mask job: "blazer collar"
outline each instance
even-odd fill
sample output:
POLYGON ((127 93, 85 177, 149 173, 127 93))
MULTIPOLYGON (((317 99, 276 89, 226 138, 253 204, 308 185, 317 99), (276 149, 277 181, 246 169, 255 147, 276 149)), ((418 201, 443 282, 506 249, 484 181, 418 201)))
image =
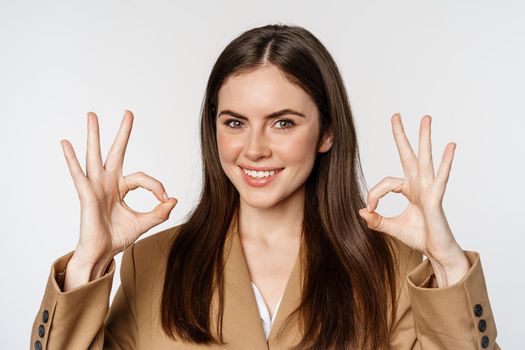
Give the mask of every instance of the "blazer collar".
POLYGON ((224 252, 225 269, 224 274, 225 291, 223 329, 225 340, 234 348, 251 349, 288 348, 300 340, 300 332, 297 320, 297 314, 291 319, 289 324, 279 335, 279 330, 286 319, 300 303, 303 283, 303 269, 304 261, 302 244, 287 283, 278 311, 276 315, 267 342, 265 337, 261 319, 251 284, 251 279, 248 267, 238 232, 238 211, 236 211, 227 233, 224 252))

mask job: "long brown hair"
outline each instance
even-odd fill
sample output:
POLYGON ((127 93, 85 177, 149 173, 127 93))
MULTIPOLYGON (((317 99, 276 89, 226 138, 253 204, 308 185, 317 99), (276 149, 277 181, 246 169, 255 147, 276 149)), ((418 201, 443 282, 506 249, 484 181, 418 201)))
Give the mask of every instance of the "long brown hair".
POLYGON ((276 65, 290 81, 305 90, 317 105, 320 118, 320 140, 326 131, 333 134, 332 148, 327 152, 318 154, 312 171, 306 182, 303 230, 307 257, 301 303, 294 313, 300 313, 304 336, 295 349, 346 349, 354 347, 380 349, 388 346, 389 330, 394 314, 389 308, 395 304, 396 288, 395 256, 390 240, 385 234, 369 229, 357 211, 366 205, 363 194, 366 187, 360 163, 356 133, 345 87, 335 62, 327 50, 317 38, 304 28, 279 24, 254 28, 243 33, 226 46, 218 58, 210 74, 202 106, 201 123, 201 147, 203 163, 203 187, 198 205, 192 211, 173 242, 168 259, 161 305, 161 320, 163 329, 170 337, 203 344, 224 344, 221 330, 223 310, 223 252, 227 230, 239 205, 239 193, 222 170, 217 149, 216 122, 219 89, 228 76, 256 69, 264 64, 276 65), (219 293, 219 312, 217 322, 218 340, 211 332, 210 309, 214 287, 219 293))

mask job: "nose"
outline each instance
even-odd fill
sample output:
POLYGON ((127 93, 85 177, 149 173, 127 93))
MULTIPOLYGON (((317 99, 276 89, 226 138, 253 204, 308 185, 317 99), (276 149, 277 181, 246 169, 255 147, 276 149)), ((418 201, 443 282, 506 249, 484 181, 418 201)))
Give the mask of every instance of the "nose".
POLYGON ((263 135, 255 130, 251 132, 247 137, 247 141, 244 149, 245 157, 253 161, 257 161, 258 159, 271 156, 271 149, 263 135))

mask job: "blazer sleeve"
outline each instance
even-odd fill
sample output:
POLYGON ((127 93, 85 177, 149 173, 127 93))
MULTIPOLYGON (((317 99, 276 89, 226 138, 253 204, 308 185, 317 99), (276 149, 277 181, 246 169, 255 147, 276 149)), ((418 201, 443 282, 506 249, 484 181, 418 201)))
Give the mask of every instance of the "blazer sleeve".
POLYGON ((438 288, 433 269, 428 259, 422 261, 422 254, 413 250, 402 259, 406 274, 399 295, 394 325, 391 329, 390 348, 402 350, 411 349, 417 350, 452 349, 501 349, 496 342, 497 330, 489 300, 479 253, 470 251, 464 251, 471 265, 470 269, 462 279, 453 285, 443 288, 438 288))
POLYGON ((134 281, 133 244, 123 254, 120 273, 121 283, 117 291, 110 308, 108 308, 114 273, 116 266, 115 259, 112 260, 103 276, 67 292, 63 292, 63 286, 68 262, 73 255, 73 251, 59 258, 53 263, 40 308, 33 322, 30 344, 30 349, 47 349, 51 350, 76 349, 135 349, 137 330, 133 308, 129 297, 134 295, 134 281))

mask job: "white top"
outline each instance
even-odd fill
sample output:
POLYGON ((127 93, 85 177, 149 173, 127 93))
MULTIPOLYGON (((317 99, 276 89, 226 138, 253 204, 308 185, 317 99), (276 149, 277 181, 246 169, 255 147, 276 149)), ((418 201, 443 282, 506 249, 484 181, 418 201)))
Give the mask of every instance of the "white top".
POLYGON ((271 319, 270 314, 266 304, 261 293, 255 283, 251 282, 254 292, 257 304, 259 311, 261 317, 266 339, 268 339, 270 331, 272 325, 278 310, 283 294, 280 298, 275 309, 274 315, 271 319))

